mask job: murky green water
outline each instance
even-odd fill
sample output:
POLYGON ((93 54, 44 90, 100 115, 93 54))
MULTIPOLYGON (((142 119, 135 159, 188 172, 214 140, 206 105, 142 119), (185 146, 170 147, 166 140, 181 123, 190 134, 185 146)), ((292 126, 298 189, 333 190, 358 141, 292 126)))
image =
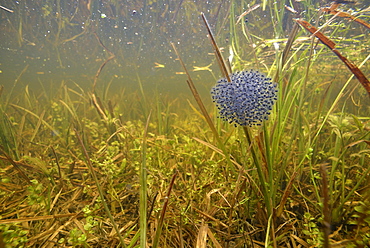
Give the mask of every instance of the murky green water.
MULTIPOLYGON (((247 19, 247 26, 260 50, 259 57, 268 67, 274 61, 277 51, 269 40, 287 37, 293 24, 291 13, 282 9, 282 25, 269 17, 271 9, 263 11, 261 6, 241 19, 233 32, 230 25, 230 11, 235 20, 245 11, 257 4, 234 1, 214 1, 210 2, 196 1, 150 1, 142 3, 141 1, 89 1, 85 3, 70 1, 38 1, 16 2, 6 1, 2 4, 15 11, 11 13, 4 10, 0 11, 1 23, 1 54, 0 58, 2 83, 8 88, 21 73, 23 69, 27 67, 18 83, 23 86, 29 84, 34 89, 38 89, 41 82, 47 89, 49 84, 59 84, 62 80, 76 83, 87 89, 91 86, 98 69, 106 59, 114 54, 115 58, 107 63, 99 76, 98 86, 103 88, 110 80, 114 89, 123 87, 133 90, 138 89, 138 76, 150 95, 154 88, 161 92, 176 94, 187 91, 184 75, 178 75, 183 72, 170 45, 171 41, 177 45, 181 55, 190 71, 200 67, 207 67, 191 74, 199 83, 200 91, 206 93, 220 76, 219 70, 214 58, 205 27, 200 17, 201 12, 205 13, 218 40, 218 45, 224 49, 224 56, 229 57, 229 47, 238 45, 238 51, 245 64, 240 68, 255 68, 250 43, 242 36, 241 27, 247 19), (96 38, 99 37, 111 54, 105 51, 96 38)), ((308 8, 304 2, 297 7, 308 12, 304 15, 312 14, 318 7, 317 2, 308 8)), ((352 28, 347 38, 351 38, 366 31, 362 28, 357 26, 352 28)), ((334 56, 328 50, 328 57, 329 65, 335 62, 334 56)), ((339 72, 330 70, 321 73, 334 75, 339 72)), ((348 41, 347 44, 355 49, 355 42, 348 41)), ((358 42, 364 42, 365 37, 357 37, 358 42)), ((360 52, 366 55, 367 49, 360 52)), ((276 3, 277 8, 282 4, 276 3)), ((340 28, 337 33, 340 37, 340 28)))

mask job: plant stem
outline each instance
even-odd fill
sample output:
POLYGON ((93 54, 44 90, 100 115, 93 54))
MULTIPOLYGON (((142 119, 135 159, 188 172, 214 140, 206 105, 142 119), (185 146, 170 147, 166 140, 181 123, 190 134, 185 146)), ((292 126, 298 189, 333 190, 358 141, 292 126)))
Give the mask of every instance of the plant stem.
POLYGON ((99 195, 103 204, 105 210, 118 236, 122 246, 126 248, 126 246, 124 242, 124 240, 116 224, 107 204, 105 200, 103 192, 101 188, 97 177, 92 165, 92 163, 82 139, 79 133, 76 129, 74 129, 75 133, 80 144, 82 148, 83 153, 86 159, 87 164, 94 181, 97 187, 99 195))
POLYGON ((140 184, 140 204, 139 208, 140 218, 140 247, 142 248, 146 248, 147 236, 147 172, 146 161, 147 139, 147 133, 150 119, 151 115, 151 110, 148 115, 145 128, 143 136, 142 149, 142 162, 140 168, 139 176, 140 184))
POLYGON ((273 213, 272 212, 271 200, 268 193, 267 184, 269 182, 266 182, 265 177, 262 170, 262 166, 259 159, 258 159, 252 140, 248 127, 244 126, 243 129, 249 145, 251 146, 251 153, 253 158, 254 164, 256 167, 261 186, 267 211, 267 215, 269 216, 273 213))

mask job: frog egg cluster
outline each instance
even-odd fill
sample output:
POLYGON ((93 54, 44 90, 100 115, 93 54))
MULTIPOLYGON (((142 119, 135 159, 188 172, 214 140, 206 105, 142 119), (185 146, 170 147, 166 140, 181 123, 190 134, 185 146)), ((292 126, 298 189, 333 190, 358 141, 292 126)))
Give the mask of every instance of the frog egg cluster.
POLYGON ((265 76, 265 75, 255 70, 250 70, 248 71, 244 71, 232 73, 230 76, 231 82, 228 82, 226 78, 219 79, 217 83, 212 89, 211 93, 213 101, 218 109, 220 118, 236 125, 244 126, 261 125, 262 121, 268 119, 274 104, 277 99, 277 85, 270 80, 272 79, 265 76))

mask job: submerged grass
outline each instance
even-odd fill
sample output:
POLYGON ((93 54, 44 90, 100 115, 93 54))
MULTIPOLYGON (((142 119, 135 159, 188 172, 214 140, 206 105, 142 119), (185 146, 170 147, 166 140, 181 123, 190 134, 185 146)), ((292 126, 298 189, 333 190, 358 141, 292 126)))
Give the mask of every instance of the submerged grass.
MULTIPOLYGON (((134 247, 140 236, 139 226, 147 225, 146 233, 149 244, 171 247, 193 247, 197 240, 210 238, 209 243, 219 247, 263 246, 273 239, 277 246, 298 245, 305 247, 318 246, 324 241, 321 229, 322 204, 320 164, 326 164, 329 195, 330 223, 335 233, 329 234, 329 241, 333 243, 346 241, 348 245, 367 242, 366 234, 369 227, 367 205, 369 162, 368 142, 369 138, 369 119, 361 116, 351 116, 344 112, 325 114, 305 114, 306 108, 298 109, 301 83, 294 83, 300 75, 294 69, 287 79, 288 83, 277 101, 281 108, 263 129, 252 129, 249 141, 245 139, 243 130, 215 121, 234 168, 239 168, 234 174, 227 166, 224 153, 213 141, 213 133, 204 126, 204 119, 194 113, 191 107, 186 108, 178 102, 168 102, 173 107, 161 115, 153 115, 145 133, 144 114, 140 105, 120 116, 120 109, 128 109, 119 102, 113 110, 115 130, 111 130, 104 120, 86 98, 75 95, 73 85, 62 85, 63 90, 47 103, 41 97, 36 101, 44 102, 43 107, 32 111, 17 105, 6 112, 11 122, 6 128, 16 129, 27 114, 22 132, 14 132, 19 141, 18 152, 21 158, 13 160, 33 179, 32 187, 27 186, 14 168, 8 166, 8 160, 2 158, 1 183, 1 223, 2 236, 6 244, 34 246, 43 243, 56 243, 74 246, 118 246, 117 235, 97 192, 75 132, 63 120, 70 120, 74 123, 77 115, 81 126, 81 133, 106 203, 128 247, 134 247), (147 182, 147 207, 138 211, 144 199, 139 197, 140 180, 139 171, 148 173, 147 182), (164 116, 174 112, 170 130, 163 135, 156 119, 164 116), (260 178, 264 178, 268 196, 263 198, 260 178), (170 195, 168 187, 174 172, 178 173, 170 195), (270 201, 273 215, 269 215, 265 203, 267 197, 270 201), (255 162, 260 163, 262 176, 256 176, 255 162), (69 101, 63 103, 58 99, 67 99, 63 94, 69 94, 69 101), (146 219, 140 213, 145 209, 149 212, 146 219), (143 142, 145 137, 147 146, 145 156, 143 142), (54 148, 56 155, 50 153, 50 145, 54 148), (146 157, 146 169, 141 165, 146 157), (18 207, 14 209, 12 202, 17 203, 18 207), (138 226, 140 217, 144 222, 138 226), (284 99, 290 99, 286 105, 284 99), (251 157, 253 148, 255 157, 251 157)), ((20 94, 13 99, 22 99, 26 94, 20 94)), ((118 102, 113 96, 112 103, 118 102)))

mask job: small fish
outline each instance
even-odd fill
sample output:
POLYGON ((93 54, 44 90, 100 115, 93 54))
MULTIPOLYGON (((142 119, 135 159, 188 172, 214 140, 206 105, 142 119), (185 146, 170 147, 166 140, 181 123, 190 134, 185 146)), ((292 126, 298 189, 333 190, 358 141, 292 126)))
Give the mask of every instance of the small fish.
POLYGON ((153 63, 155 64, 154 68, 165 68, 165 65, 155 62, 153 63))
POLYGON ((195 66, 192 67, 194 68, 193 71, 208 71, 212 72, 212 69, 208 68, 212 65, 212 63, 206 66, 201 67, 195 66))

